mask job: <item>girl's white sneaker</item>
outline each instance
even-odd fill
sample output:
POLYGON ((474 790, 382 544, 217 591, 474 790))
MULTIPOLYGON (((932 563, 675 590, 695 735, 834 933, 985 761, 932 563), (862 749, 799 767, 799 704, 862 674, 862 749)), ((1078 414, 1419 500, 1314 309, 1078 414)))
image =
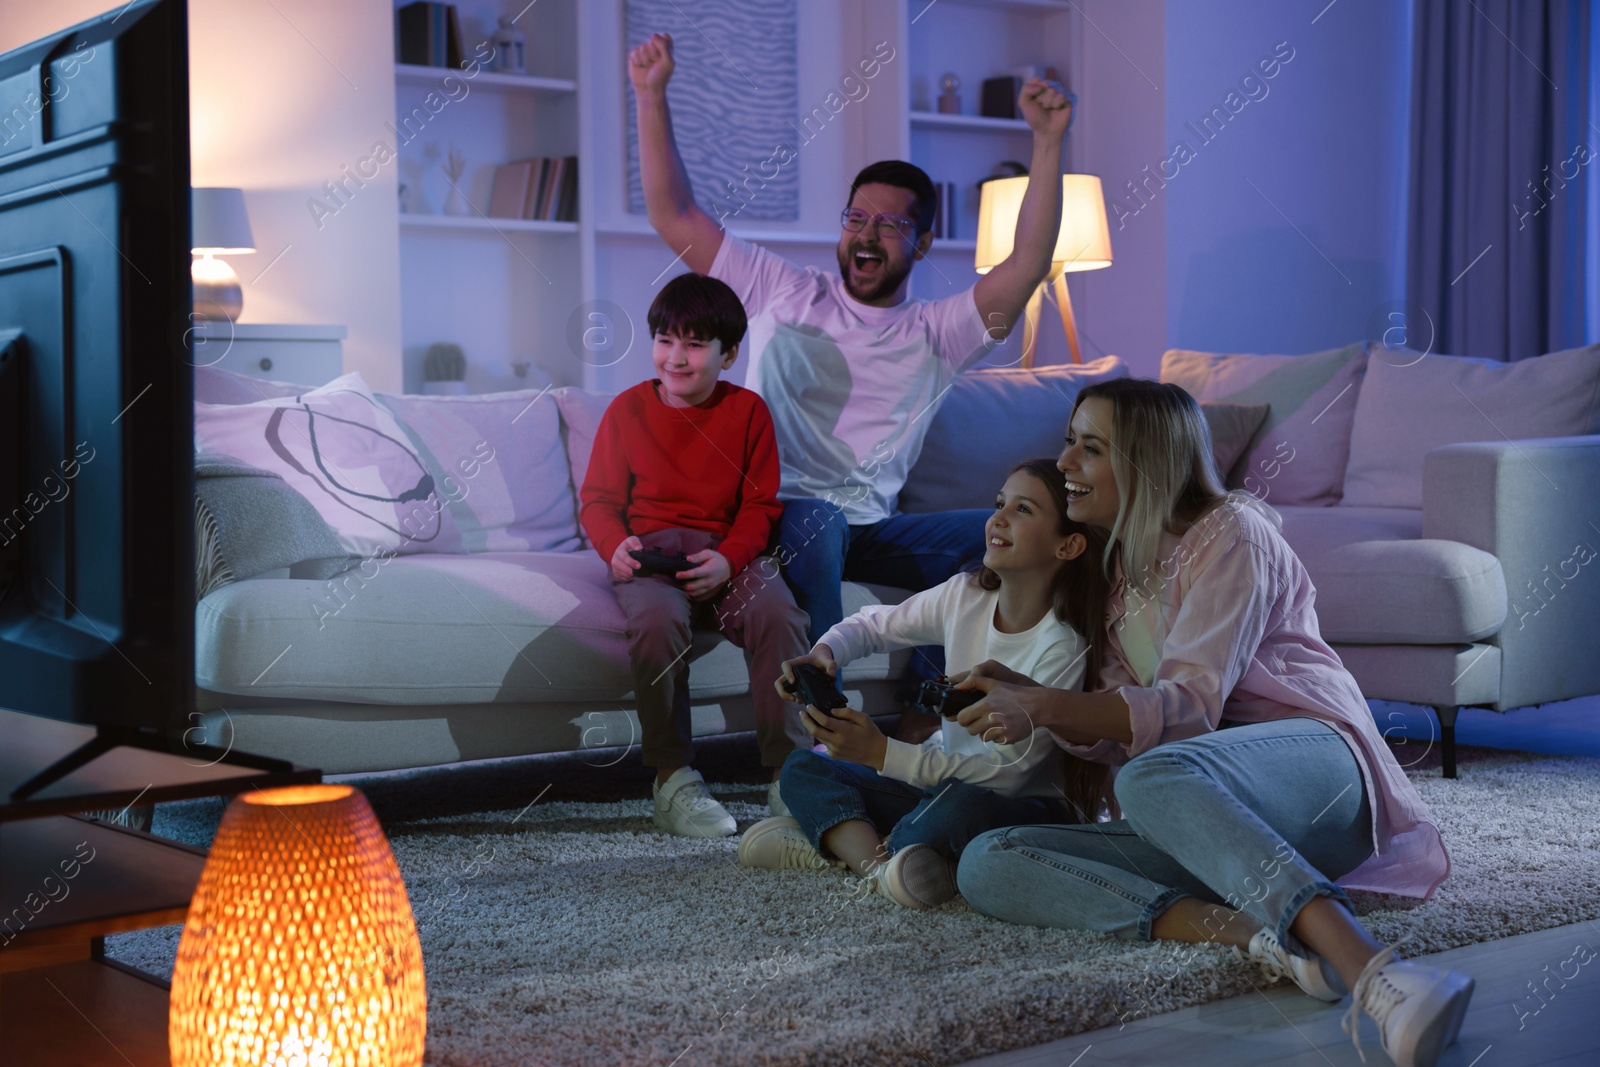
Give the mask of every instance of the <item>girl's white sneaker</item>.
POLYGON ((795 819, 786 815, 763 820, 750 827, 740 839, 739 860, 743 866, 768 869, 805 869, 820 870, 843 865, 839 862, 826 859, 811 844, 795 819))
POLYGON ((957 896, 957 887, 951 862, 927 844, 915 844, 895 852, 887 861, 873 869, 868 878, 874 891, 904 906, 920 910, 939 906, 957 896))

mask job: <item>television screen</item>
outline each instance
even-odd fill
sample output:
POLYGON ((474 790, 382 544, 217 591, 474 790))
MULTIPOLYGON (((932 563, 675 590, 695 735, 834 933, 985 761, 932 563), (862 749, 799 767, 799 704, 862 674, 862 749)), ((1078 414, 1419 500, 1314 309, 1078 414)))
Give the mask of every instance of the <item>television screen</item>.
POLYGON ((179 732, 193 705, 193 505, 192 386, 188 334, 190 305, 189 128, 187 41, 183 0, 139 1, 0 56, 0 435, 0 707, 136 733, 179 732))

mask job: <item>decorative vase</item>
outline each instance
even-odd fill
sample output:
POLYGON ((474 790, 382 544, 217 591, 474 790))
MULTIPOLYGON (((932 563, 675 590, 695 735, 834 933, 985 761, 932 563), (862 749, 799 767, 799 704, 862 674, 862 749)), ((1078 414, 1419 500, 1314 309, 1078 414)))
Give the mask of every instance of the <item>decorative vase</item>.
POLYGON ((493 38, 494 56, 492 70, 499 73, 515 74, 522 75, 527 73, 525 63, 526 38, 522 30, 516 27, 509 17, 501 16, 499 20, 499 27, 493 38))
POLYGON ((461 191, 459 187, 452 185, 443 205, 442 211, 444 215, 466 216, 474 213, 470 203, 461 191))

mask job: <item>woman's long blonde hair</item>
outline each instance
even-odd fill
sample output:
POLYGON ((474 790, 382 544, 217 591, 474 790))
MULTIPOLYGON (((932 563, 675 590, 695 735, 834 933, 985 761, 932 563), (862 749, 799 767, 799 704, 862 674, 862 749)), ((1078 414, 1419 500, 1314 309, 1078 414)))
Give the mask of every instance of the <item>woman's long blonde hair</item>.
POLYGON ((1086 386, 1079 393, 1072 408, 1074 417, 1085 400, 1099 398, 1110 402, 1113 425, 1095 430, 1110 442, 1109 457, 1120 495, 1117 514, 1102 557, 1106 575, 1111 576, 1118 558, 1130 587, 1148 595, 1157 570, 1161 533, 1179 532, 1229 496, 1216 468, 1208 423, 1196 400, 1181 387, 1148 379, 1116 379, 1086 386))

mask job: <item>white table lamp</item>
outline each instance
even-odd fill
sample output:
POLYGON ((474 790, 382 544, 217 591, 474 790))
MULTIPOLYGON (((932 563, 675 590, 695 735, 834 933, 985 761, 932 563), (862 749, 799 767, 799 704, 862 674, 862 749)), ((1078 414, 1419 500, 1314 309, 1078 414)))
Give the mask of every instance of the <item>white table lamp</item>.
POLYGON ((197 256, 192 265, 194 313, 197 318, 211 320, 237 320, 242 309, 242 291, 238 277, 232 267, 214 256, 256 252, 242 189, 235 188, 197 187, 191 189, 192 252, 197 256))
MULTIPOLYGON (((1066 272, 1098 269, 1111 266, 1113 260, 1101 181, 1096 175, 1068 174, 1063 175, 1063 196, 1061 226, 1046 283, 1053 282, 1073 363, 1082 363, 1073 311, 1064 278, 1066 272)), ((984 274, 1011 255, 1018 216, 1029 178, 1024 176, 989 180, 982 185, 975 266, 978 273, 984 274)), ((1042 287, 1031 296, 1026 312, 1028 336, 1021 366, 1032 366, 1042 287)))

